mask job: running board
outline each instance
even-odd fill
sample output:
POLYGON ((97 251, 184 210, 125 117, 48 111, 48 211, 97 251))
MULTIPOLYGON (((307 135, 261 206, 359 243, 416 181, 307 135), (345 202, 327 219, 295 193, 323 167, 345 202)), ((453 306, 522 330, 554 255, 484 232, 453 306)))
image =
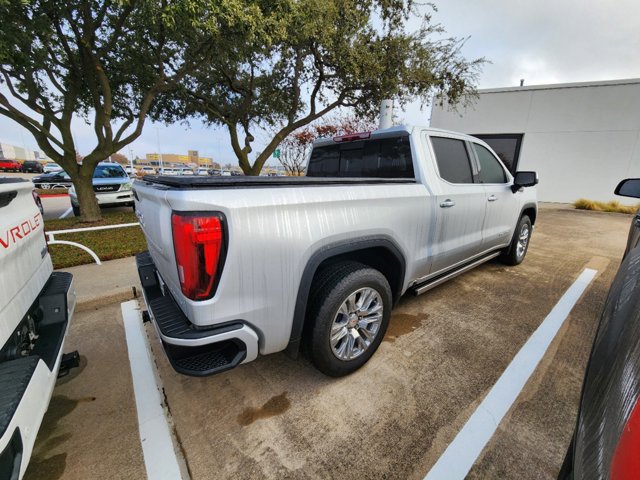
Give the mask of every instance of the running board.
POLYGON ((414 295, 419 295, 428 291, 443 283, 484 263, 500 255, 501 251, 498 251, 481 258, 463 266, 462 267, 419 285, 415 286, 412 290, 414 295))

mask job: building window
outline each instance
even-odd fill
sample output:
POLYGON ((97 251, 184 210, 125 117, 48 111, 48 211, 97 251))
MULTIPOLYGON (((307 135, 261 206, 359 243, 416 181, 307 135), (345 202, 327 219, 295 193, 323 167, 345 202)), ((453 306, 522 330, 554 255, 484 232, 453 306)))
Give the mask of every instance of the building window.
POLYGON ((514 175, 517 170, 523 134, 475 134, 474 136, 486 142, 498 156, 510 172, 514 175))

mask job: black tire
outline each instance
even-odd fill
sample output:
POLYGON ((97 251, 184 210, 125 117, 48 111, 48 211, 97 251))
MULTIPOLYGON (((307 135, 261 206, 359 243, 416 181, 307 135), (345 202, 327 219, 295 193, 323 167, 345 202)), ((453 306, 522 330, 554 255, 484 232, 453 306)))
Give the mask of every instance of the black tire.
POLYGON ((317 277, 312 287, 314 291, 310 301, 307 319, 310 324, 306 335, 307 353, 315 367, 328 376, 339 377, 350 374, 364 365, 376 351, 382 341, 388 325, 392 306, 392 296, 391 289, 387 280, 382 273, 377 270, 355 262, 346 262, 331 266, 317 277), (331 329, 339 309, 349 296, 364 288, 371 289, 377 293, 382 306, 382 318, 371 343, 360 353, 352 359, 340 359, 333 350, 330 341, 331 329))
POLYGON ((532 226, 530 218, 526 215, 523 215, 516 226, 510 246, 506 249, 500 257, 500 261, 505 264, 513 266, 518 265, 523 261, 528 250, 532 231, 532 226), (523 249, 519 244, 522 238, 520 238, 525 232, 525 228, 528 235, 523 249))
POLYGON ((79 217, 81 215, 79 206, 76 206, 72 204, 72 209, 74 216, 79 217))

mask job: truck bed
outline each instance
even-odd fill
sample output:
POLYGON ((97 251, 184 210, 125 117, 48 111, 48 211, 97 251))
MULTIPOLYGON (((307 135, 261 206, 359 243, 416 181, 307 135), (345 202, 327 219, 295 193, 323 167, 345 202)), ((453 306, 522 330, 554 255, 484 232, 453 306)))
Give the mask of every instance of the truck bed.
POLYGON ((147 175, 140 181, 154 184, 158 184, 180 189, 197 188, 232 188, 255 187, 284 187, 307 186, 354 185, 399 184, 411 184, 416 183, 416 179, 398 178, 371 178, 327 177, 269 177, 233 176, 229 177, 211 176, 206 177, 147 175))

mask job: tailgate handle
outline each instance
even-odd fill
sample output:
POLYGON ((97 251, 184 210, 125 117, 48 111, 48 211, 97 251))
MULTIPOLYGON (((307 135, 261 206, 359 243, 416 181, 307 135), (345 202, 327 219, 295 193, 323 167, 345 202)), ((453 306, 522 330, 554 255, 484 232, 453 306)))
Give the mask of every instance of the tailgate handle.
POLYGON ((497 196, 493 195, 492 195, 488 197, 488 201, 490 202, 493 202, 498 200, 497 196))
POLYGON ((448 199, 440 203, 440 207, 443 208, 449 208, 455 206, 455 202, 450 199, 448 199))

